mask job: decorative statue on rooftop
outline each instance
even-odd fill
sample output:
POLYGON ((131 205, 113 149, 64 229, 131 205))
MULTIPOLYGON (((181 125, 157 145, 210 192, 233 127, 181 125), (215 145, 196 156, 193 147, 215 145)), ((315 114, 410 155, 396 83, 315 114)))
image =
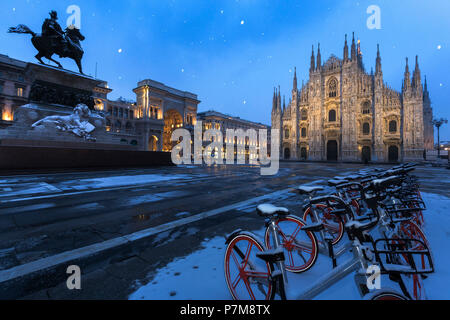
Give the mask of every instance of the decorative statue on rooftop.
POLYGON ((45 64, 41 59, 44 57, 57 64, 58 68, 62 68, 62 65, 51 57, 56 54, 61 58, 70 58, 74 60, 79 68, 79 72, 83 74, 81 61, 84 54, 80 42, 86 39, 75 26, 71 25, 63 31, 61 27, 57 21, 58 17, 56 11, 50 11, 50 17, 45 20, 42 26, 42 34, 37 34, 25 25, 21 24, 16 27, 9 28, 8 33, 32 34, 32 40, 34 47, 40 52, 35 56, 40 63, 45 64))

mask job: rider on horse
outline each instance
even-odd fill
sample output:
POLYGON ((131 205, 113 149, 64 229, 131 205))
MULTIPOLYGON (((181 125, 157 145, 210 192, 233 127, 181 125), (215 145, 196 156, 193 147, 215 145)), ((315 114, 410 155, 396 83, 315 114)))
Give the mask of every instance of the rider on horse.
POLYGON ((62 52, 57 54, 61 56, 66 50, 67 52, 67 47, 68 43, 66 39, 65 34, 58 22, 57 23, 58 17, 56 11, 52 11, 48 14, 50 14, 50 19, 47 18, 44 22, 42 26, 42 35, 50 40, 51 46, 55 48, 61 48, 62 52))
POLYGON ((62 65, 51 57, 56 53, 61 58, 70 58, 75 61, 81 74, 83 73, 81 61, 83 57, 84 52, 79 41, 85 40, 85 38, 76 26, 72 25, 63 30, 57 21, 58 17, 56 11, 50 11, 50 18, 45 20, 42 26, 42 34, 37 34, 25 25, 20 24, 16 27, 12 27, 8 29, 8 33, 30 34, 32 37, 31 41, 33 45, 38 51, 38 53, 35 57, 40 63, 45 64, 41 59, 44 57, 57 64, 58 68, 62 68, 62 65))

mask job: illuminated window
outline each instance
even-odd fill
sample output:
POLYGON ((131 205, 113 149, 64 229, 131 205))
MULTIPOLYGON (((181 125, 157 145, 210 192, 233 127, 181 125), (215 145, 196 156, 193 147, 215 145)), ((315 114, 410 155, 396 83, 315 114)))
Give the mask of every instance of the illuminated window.
POLYGON ((17 96, 19 97, 23 97, 23 88, 21 87, 17 87, 17 96))
POLYGON ((329 122, 336 122, 336 111, 333 109, 329 111, 329 122))

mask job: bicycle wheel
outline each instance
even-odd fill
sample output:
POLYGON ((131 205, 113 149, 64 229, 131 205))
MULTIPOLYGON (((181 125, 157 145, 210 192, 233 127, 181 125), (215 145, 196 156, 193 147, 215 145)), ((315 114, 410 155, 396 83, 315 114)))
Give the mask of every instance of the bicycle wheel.
MULTIPOLYGON (((314 233, 301 231, 301 230, 306 224, 306 222, 294 216, 287 216, 279 219, 276 223, 278 233, 280 237, 281 243, 284 249, 284 253, 286 258, 285 265, 287 271, 295 273, 301 273, 306 271, 312 267, 316 261, 318 256, 318 243, 314 233)), ((270 249, 274 247, 273 240, 269 228, 266 228, 265 236, 264 238, 266 247, 270 249)))
POLYGON ((229 243, 226 249, 224 265, 225 276, 226 282, 233 299, 238 300, 273 300, 275 295, 275 284, 269 281, 270 276, 275 267, 271 264, 267 263, 256 257, 256 253, 265 251, 263 245, 253 236, 246 234, 237 234, 229 243))
POLYGON ((408 298, 401 294, 391 289, 380 289, 372 292, 364 296, 364 300, 378 300, 382 301, 397 300, 409 300, 408 298))
MULTIPOLYGON (((420 274, 402 274, 401 276, 408 291, 412 293, 411 297, 417 300, 422 300, 426 299, 426 293, 424 284, 420 274)), ((400 227, 399 234, 397 235, 400 239, 405 238, 420 240, 428 247, 429 247, 426 237, 419 227, 413 221, 405 221, 400 227)), ((393 256, 396 263, 403 265, 410 266, 414 265, 423 270, 427 269, 429 267, 427 264, 428 259, 426 259, 425 254, 419 254, 414 256, 410 256, 407 254, 398 254, 393 256)), ((410 250, 418 251, 427 249, 422 243, 418 242, 406 249, 410 250)), ((393 240, 394 244, 397 240, 393 240)))
POLYGON ((412 297, 416 300, 427 300, 427 297, 422 277, 418 274, 412 274, 408 275, 402 275, 404 283, 409 291, 410 293, 412 290, 412 297))
POLYGON ((316 220, 311 210, 311 206, 308 206, 303 215, 303 220, 308 223, 323 223, 325 229, 324 231, 332 236, 333 238, 332 244, 335 245, 341 240, 344 234, 344 226, 342 221, 336 216, 332 214, 333 209, 323 204, 317 204, 313 206, 319 217, 319 221, 316 220))
MULTIPOLYGON (((400 228, 400 238, 407 238, 419 240, 426 244, 430 248, 429 243, 425 235, 422 230, 415 222, 411 221, 405 221, 401 223, 400 228)), ((413 248, 416 249, 420 249, 418 248, 413 248)))

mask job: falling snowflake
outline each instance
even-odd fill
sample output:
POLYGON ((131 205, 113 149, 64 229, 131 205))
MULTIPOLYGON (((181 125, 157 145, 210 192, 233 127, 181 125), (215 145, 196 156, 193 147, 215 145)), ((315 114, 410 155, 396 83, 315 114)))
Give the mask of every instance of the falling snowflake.
POLYGON ((440 83, 440 87, 443 87, 443 83, 440 83))
POLYGON ((437 48, 439 50, 443 47, 440 45, 438 45, 437 48))
POLYGON ((118 53, 122 53, 123 50, 120 48, 119 50, 118 48, 118 53))
POLYGON ((245 20, 241 20, 240 24, 241 22, 241 25, 244 25, 245 22, 243 21, 245 20))
POLYGON ((184 69, 183 67, 181 70, 181 71, 183 74, 185 70, 184 69))
POLYGON ((223 14, 224 12, 224 10, 221 10, 220 13, 223 14))
POLYGON ((244 106, 247 102, 245 99, 243 102, 244 106))

